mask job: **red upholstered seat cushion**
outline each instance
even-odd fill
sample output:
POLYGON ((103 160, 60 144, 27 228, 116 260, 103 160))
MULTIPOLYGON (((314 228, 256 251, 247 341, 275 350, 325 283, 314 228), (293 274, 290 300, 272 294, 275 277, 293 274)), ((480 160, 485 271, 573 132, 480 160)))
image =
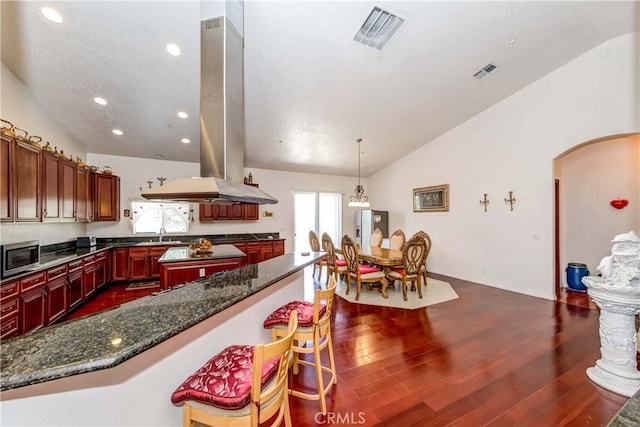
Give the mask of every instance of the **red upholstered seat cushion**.
MULTIPOLYGON (((226 348, 212 358, 197 371, 186 379, 174 392, 171 397, 171 401, 175 404, 188 400, 193 400, 208 404, 224 409, 239 409, 249 404, 251 397, 252 366, 255 347, 246 345, 233 345, 226 348)), ((279 357, 263 363, 261 383, 263 386, 271 380, 277 372, 279 357)))
POLYGON ((359 267, 360 274, 366 274, 371 273, 378 272, 382 271, 380 269, 373 266, 368 265, 364 264, 361 264, 359 267))
POLYGON ((395 273, 402 275, 404 271, 404 269, 402 268, 391 268, 390 270, 395 273))
POLYGON ((346 260, 342 259, 337 259, 336 262, 336 266, 345 266, 347 265, 346 260))
MULTIPOLYGON (((292 311, 297 310, 298 314, 298 326, 311 326, 313 323, 313 303, 305 301, 294 301, 286 304, 277 309, 269 315, 268 315, 263 324, 264 328, 268 328, 274 325, 288 325, 290 315, 292 311)), ((324 315, 326 308, 324 304, 321 304, 319 312, 320 318, 324 315)))

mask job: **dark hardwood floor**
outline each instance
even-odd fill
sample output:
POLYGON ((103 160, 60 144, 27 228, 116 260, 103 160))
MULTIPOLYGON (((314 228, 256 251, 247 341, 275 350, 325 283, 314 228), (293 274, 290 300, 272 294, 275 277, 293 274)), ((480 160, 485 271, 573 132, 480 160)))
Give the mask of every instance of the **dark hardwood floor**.
MULTIPOLYGON (((318 415, 319 403, 290 397, 293 425, 297 427, 324 426, 605 426, 628 399, 590 383, 584 371, 599 359, 598 312, 586 293, 564 292, 557 303, 434 274, 430 276, 450 283, 459 295, 459 299, 416 310, 408 310, 352 304, 337 296, 332 326, 338 381, 328 396, 328 415, 318 415)), ((111 285, 74 313, 70 319, 150 294, 154 289, 125 291, 126 285, 111 285)), ((291 379, 298 387, 316 383, 313 369, 302 367, 299 375, 291 379)), ((305 287, 310 298, 317 281, 307 280, 305 287)))
POLYGON ((148 295, 160 289, 160 287, 126 290, 130 283, 120 283, 116 284, 110 284, 104 288, 100 289, 97 294, 82 305, 67 315, 63 320, 69 320, 74 319, 108 309, 130 301, 138 299, 148 295))

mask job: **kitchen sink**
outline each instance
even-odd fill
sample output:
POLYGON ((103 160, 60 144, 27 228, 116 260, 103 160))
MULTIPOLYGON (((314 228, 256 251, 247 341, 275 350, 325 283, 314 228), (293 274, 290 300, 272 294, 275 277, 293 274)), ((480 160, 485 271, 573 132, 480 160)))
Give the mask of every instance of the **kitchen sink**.
POLYGON ((137 246, 152 246, 167 245, 180 244, 184 242, 173 240, 171 241, 164 241, 160 242, 158 241, 140 242, 135 245, 137 246))

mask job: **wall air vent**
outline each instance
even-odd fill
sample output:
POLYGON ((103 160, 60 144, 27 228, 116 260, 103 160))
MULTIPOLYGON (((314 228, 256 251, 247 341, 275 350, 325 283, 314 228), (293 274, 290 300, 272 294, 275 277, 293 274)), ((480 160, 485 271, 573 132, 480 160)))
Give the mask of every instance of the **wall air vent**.
POLYGON ((473 76, 481 80, 485 79, 487 77, 498 68, 496 65, 490 63, 484 67, 480 70, 476 72, 473 76))
POLYGON ((377 6, 375 6, 363 24, 354 37, 354 41, 358 42, 381 51, 394 35, 406 20, 396 15, 377 6))

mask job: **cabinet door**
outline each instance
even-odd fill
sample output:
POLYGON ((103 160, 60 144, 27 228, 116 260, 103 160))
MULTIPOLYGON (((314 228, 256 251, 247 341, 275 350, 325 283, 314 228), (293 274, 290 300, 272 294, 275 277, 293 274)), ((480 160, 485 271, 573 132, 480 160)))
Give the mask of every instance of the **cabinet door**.
POLYGON ((67 222, 71 222, 75 221, 76 213, 75 201, 76 191, 75 183, 76 173, 76 168, 74 164, 63 160, 60 164, 60 175, 61 179, 60 198, 61 221, 67 222))
POLYGON ((83 269, 83 298, 86 298, 92 295, 96 290, 96 265, 95 261, 85 262, 83 269))
POLYGON ((282 256, 285 252, 285 248, 284 241, 282 240, 276 240, 278 241, 273 241, 273 257, 282 256))
POLYGON ((273 256, 273 247, 272 242, 269 241, 265 241, 260 243, 260 261, 264 261, 272 258, 273 256))
POLYGON ((76 181, 75 203, 76 209, 76 222, 90 222, 92 209, 91 210, 90 185, 90 176, 89 171, 83 168, 76 167, 75 171, 76 181))
POLYGON ((227 204, 216 204, 214 209, 218 208, 217 209, 217 214, 214 219, 219 220, 227 220, 231 218, 231 208, 230 210, 231 205, 227 204))
POLYGON ((241 220, 245 219, 244 216, 244 209, 245 205, 241 204, 232 204, 234 205, 230 205, 229 211, 230 211, 229 217, 233 220, 241 220))
POLYGON ((45 312, 45 288, 43 285, 21 295, 21 305, 20 310, 22 314, 22 323, 20 331, 23 334, 40 328, 46 325, 45 312))
POLYGON ((116 176, 107 174, 92 174, 92 185, 94 206, 93 207, 94 221, 115 221, 119 220, 120 198, 120 178, 116 176))
POLYGON ((246 250, 248 264, 255 264, 259 262, 260 262, 260 243, 258 242, 249 242, 251 243, 247 243, 246 250))
POLYGON ((149 248, 129 248, 129 279, 134 280, 147 279, 149 275, 148 266, 149 248))
POLYGON ((95 282, 96 288, 99 288, 107 283, 108 261, 105 253, 96 255, 96 265, 95 282))
POLYGON ((231 270, 241 267, 245 262, 244 258, 231 258, 214 261, 209 261, 208 263, 190 262, 183 262, 163 264, 161 266, 162 277, 161 278, 161 287, 164 289, 177 285, 193 281, 197 279, 211 275, 217 272, 231 270))
POLYGON ((242 206, 244 211, 243 215, 245 220, 258 220, 259 218, 259 205, 255 204, 246 204, 242 206))
POLYGON ((218 205, 210 204, 199 204, 199 221, 211 221, 217 219, 219 212, 218 205))
POLYGON ((41 184, 40 165, 41 153, 39 149, 26 143, 17 142, 15 146, 15 164, 20 166, 19 173, 14 174, 16 198, 16 202, 15 221, 22 222, 39 222, 41 219, 41 184))
POLYGON ((67 277, 67 310, 73 308, 82 302, 83 296, 83 271, 82 267, 76 267, 72 270, 71 264, 69 267, 70 269, 69 273, 67 277))
POLYGON ((129 262, 129 248, 114 248, 112 255, 112 269, 111 279, 114 281, 119 281, 128 280, 129 272, 128 266, 129 262))
POLYGON ((53 323, 66 314, 67 304, 66 298, 67 292, 67 282, 66 277, 62 276, 48 282, 46 286, 46 324, 48 325, 53 323))
POLYGON ((153 278, 156 279, 160 277, 160 265, 158 262, 159 258, 165 253, 167 247, 153 247, 149 249, 149 278, 153 278))
POLYGON ((60 221, 60 167, 60 159, 53 154, 47 153, 42 153, 42 173, 43 177, 42 194, 42 217, 43 222, 56 221, 60 221))
POLYGON ((14 217, 14 208, 13 171, 13 162, 14 142, 13 138, 0 134, 1 139, 0 140, 0 221, 13 221, 14 217))

